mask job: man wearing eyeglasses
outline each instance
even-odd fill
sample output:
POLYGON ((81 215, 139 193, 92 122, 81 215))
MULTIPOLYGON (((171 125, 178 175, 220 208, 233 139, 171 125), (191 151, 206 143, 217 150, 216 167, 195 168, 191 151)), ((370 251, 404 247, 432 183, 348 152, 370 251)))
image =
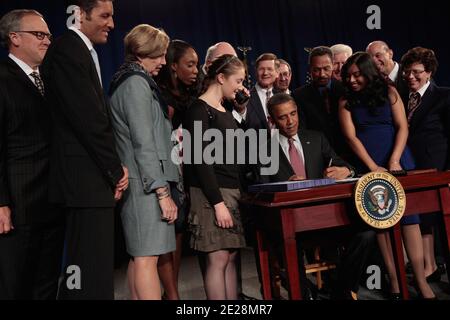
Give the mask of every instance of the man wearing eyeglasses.
POLYGON ((57 283, 60 270, 63 240, 63 221, 61 215, 48 204, 49 146, 51 124, 44 98, 45 88, 40 77, 39 67, 50 43, 50 33, 48 27, 41 14, 33 10, 12 10, 0 19, 0 38, 2 45, 9 50, 9 57, 0 63, 0 250, 0 299, 56 299, 57 283))
POLYGON ((52 170, 50 174, 50 200, 61 205, 66 217, 66 262, 63 268, 63 277, 58 295, 58 299, 113 299, 114 235, 114 206, 128 186, 128 176, 126 168, 122 167, 121 162, 116 150, 107 102, 104 93, 99 61, 94 45, 107 43, 109 32, 113 29, 113 0, 76 0, 70 2, 78 7, 75 24, 63 35, 52 43, 42 66, 42 72, 53 119, 53 151, 51 159, 52 170))

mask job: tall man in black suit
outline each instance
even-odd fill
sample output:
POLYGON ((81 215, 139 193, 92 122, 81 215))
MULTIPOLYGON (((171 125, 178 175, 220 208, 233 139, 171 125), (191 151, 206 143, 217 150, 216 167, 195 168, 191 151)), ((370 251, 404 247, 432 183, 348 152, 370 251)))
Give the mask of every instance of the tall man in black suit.
POLYGON ((49 49, 42 68, 47 95, 51 108, 54 125, 50 180, 50 199, 65 208, 67 228, 66 235, 67 259, 64 271, 64 278, 60 287, 59 299, 113 299, 114 206, 116 200, 120 199, 122 192, 127 188, 128 178, 127 170, 123 168, 116 151, 109 115, 109 108, 103 91, 99 62, 93 44, 103 44, 107 42, 108 33, 114 28, 112 0, 80 0, 74 2, 80 7, 79 25, 71 26, 63 36, 53 42, 49 49))
POLYGON ((39 74, 39 67, 49 46, 51 37, 48 27, 41 14, 33 10, 20 9, 12 11, 4 15, 0 21, 0 34, 1 42, 9 50, 9 57, 0 63, 0 299, 56 299, 58 275, 59 277, 63 240, 63 220, 61 215, 48 204, 49 151, 50 133, 50 119, 43 95, 45 89, 39 74))
POLYGON ((344 95, 344 88, 339 80, 332 79, 333 69, 333 57, 331 49, 323 46, 319 46, 312 49, 309 55, 309 66, 312 82, 308 84, 296 89, 293 94, 296 103, 299 108, 301 127, 323 132, 333 148, 339 155, 350 162, 351 152, 342 135, 339 123, 338 114, 338 105, 339 99, 344 95))
MULTIPOLYGON (((280 132, 279 169, 276 174, 268 176, 260 176, 260 182, 275 182, 291 180, 316 179, 324 177, 333 178, 338 180, 355 176, 354 168, 337 155, 323 133, 303 128, 299 123, 299 116, 297 106, 294 99, 290 95, 284 94, 277 94, 268 101, 268 109, 271 121, 280 132)), ((338 269, 338 282, 334 292, 334 297, 338 299, 354 299, 359 286, 359 281, 364 271, 365 262, 375 243, 373 231, 367 231, 365 226, 355 222, 348 231, 351 236, 341 257, 338 269)), ((304 276, 303 270, 300 275, 304 276)), ((301 271, 303 266, 301 263, 301 271)))

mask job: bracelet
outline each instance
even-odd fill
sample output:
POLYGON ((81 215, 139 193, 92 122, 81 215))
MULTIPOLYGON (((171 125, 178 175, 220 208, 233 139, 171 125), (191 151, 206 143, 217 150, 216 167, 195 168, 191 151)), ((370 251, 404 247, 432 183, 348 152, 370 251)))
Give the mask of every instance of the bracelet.
POLYGON ((161 200, 170 196, 170 194, 168 193, 165 194, 160 196, 158 195, 157 199, 160 200, 161 200))
POLYGON ((170 191, 168 187, 164 187, 163 191, 161 192, 155 192, 158 200, 160 200, 170 196, 170 191))
POLYGON ((157 195, 164 194, 168 192, 168 188, 166 187, 165 187, 164 186, 163 191, 159 192, 155 192, 157 195))

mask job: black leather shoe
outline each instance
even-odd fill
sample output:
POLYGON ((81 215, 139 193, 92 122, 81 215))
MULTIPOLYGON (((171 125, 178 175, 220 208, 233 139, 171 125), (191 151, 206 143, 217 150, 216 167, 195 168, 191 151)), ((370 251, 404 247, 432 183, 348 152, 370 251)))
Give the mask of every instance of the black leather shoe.
POLYGON ((437 268, 433 273, 426 277, 427 282, 431 283, 434 282, 440 282, 441 278, 441 272, 439 268, 437 268))

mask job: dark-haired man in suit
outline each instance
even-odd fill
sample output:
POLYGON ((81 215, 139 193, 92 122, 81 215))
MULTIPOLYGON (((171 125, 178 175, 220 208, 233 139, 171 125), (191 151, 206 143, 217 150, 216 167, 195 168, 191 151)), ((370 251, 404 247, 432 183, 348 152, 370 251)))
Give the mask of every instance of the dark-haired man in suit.
POLYGON ((42 67, 43 75, 54 124, 50 179, 50 199, 64 207, 66 215, 66 240, 67 254, 63 280, 60 286, 59 299, 113 299, 114 205, 128 185, 128 175, 117 154, 109 115, 110 111, 102 87, 102 82, 98 57, 93 45, 107 43, 108 33, 114 28, 112 0, 79 0, 74 2, 79 8, 76 23, 62 36, 54 41, 50 47, 42 67))
POLYGON ((330 143, 334 150, 342 157, 346 160, 350 162, 351 152, 342 135, 339 123, 338 114, 338 102, 344 93, 344 88, 339 80, 332 79, 333 69, 333 55, 330 48, 324 46, 320 46, 312 49, 309 55, 309 68, 312 79, 312 82, 294 90, 293 96, 299 109, 301 127, 322 132, 330 143))
POLYGON ((11 11, 4 15, 0 21, 0 34, 1 42, 9 51, 9 57, 0 63, 0 300, 8 299, 56 299, 58 275, 59 277, 64 232, 62 215, 49 206, 48 199, 49 150, 51 120, 48 114, 47 105, 43 96, 45 91, 39 72, 39 67, 49 46, 51 37, 48 27, 41 14, 34 10, 21 9, 11 11))
MULTIPOLYGON (((300 124, 298 110, 295 101, 289 94, 277 94, 268 100, 268 110, 271 120, 279 131, 280 150, 279 155, 279 169, 277 173, 267 176, 260 175, 260 182, 277 182, 291 180, 314 179, 326 177, 338 180, 355 176, 354 168, 337 155, 323 133, 302 128, 300 124)), ((346 244, 346 249, 341 257, 338 269, 338 282, 334 292, 334 297, 338 299, 353 299, 358 289, 360 277, 363 273, 366 259, 374 243, 374 231, 364 231, 364 227, 356 224, 350 229, 351 239, 346 244)), ((304 278, 303 264, 300 262, 301 274, 304 278)))

